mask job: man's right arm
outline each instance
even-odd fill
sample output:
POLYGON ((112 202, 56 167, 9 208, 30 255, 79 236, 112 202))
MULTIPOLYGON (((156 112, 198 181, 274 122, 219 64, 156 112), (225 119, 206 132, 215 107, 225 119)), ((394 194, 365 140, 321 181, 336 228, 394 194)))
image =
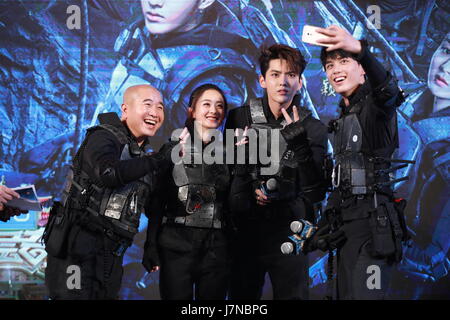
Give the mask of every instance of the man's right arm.
MULTIPOLYGON (((146 205, 145 212, 148 220, 146 240, 144 246, 144 251, 142 263, 148 272, 154 272, 159 270, 160 264, 160 260, 158 252, 157 238, 161 227, 165 209, 168 199, 169 182, 171 179, 171 170, 166 170, 162 172, 158 172, 155 177, 155 182, 156 188, 149 198, 146 205)), ((163 154, 167 154, 167 149, 171 149, 171 144, 164 144, 160 151, 163 154)), ((173 167, 171 165, 168 169, 173 167)))
POLYGON ((93 178, 107 187, 113 188, 121 186, 136 180, 151 172, 156 171, 163 167, 167 166, 166 160, 158 154, 147 155, 143 157, 126 160, 120 160, 122 151, 119 141, 109 132, 105 130, 97 130, 91 134, 85 148, 83 153, 82 166, 93 178))
POLYGON ((396 108, 403 103, 404 99, 403 93, 398 86, 397 81, 384 67, 368 49, 368 45, 366 41, 360 41, 362 49, 358 56, 358 60, 363 68, 365 72, 373 91, 374 100, 380 111, 390 119, 396 111, 396 108))
POLYGON ((331 45, 325 50, 330 51, 341 49, 357 55, 357 59, 360 63, 366 74, 372 89, 375 103, 379 111, 385 116, 390 119, 396 111, 396 108, 405 100, 402 92, 398 87, 395 79, 370 52, 366 41, 355 39, 346 29, 333 25, 325 29, 321 27, 317 29, 319 33, 323 34, 327 37, 322 40, 318 40, 319 43, 331 45))
MULTIPOLYGON (((236 148, 245 148, 248 150, 248 144, 244 144, 237 147, 234 145, 235 162, 231 166, 233 174, 229 200, 231 209, 234 213, 248 211, 250 208, 250 201, 253 201, 254 197, 254 191, 260 184, 260 182, 255 180, 250 173, 250 171, 254 171, 255 166, 247 164, 238 164, 236 162, 237 158, 236 157, 238 153, 236 148)), ((225 127, 226 130, 245 129, 245 127, 250 125, 247 116, 246 107, 235 108, 229 111, 225 127)), ((246 153, 246 163, 248 160, 247 150, 246 153)))

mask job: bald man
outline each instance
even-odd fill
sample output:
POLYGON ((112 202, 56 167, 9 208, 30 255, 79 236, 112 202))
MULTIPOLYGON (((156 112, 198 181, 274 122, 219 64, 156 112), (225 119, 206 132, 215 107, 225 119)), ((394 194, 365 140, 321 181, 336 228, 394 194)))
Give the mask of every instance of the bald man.
POLYGON ((165 158, 158 155, 146 153, 149 138, 153 137, 164 122, 164 106, 161 93, 149 85, 139 85, 128 88, 124 93, 121 119, 114 113, 99 114, 100 125, 89 129, 83 142, 74 159, 61 200, 54 203, 43 238, 48 254, 46 273, 46 282, 50 299, 117 299, 123 271, 122 266, 124 252, 132 243, 134 235, 138 232, 139 221, 141 212, 148 214, 157 173, 163 173, 167 165, 165 158))

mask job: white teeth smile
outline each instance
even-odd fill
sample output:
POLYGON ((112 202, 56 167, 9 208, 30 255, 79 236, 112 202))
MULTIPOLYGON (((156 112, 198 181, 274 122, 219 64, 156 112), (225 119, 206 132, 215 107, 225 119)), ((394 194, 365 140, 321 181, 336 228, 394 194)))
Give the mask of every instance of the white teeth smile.
POLYGON ((157 123, 155 121, 151 120, 144 120, 145 123, 150 125, 154 125, 157 123))
POLYGON ((338 77, 333 80, 336 82, 340 82, 345 80, 347 78, 345 77, 341 76, 343 77, 338 77))

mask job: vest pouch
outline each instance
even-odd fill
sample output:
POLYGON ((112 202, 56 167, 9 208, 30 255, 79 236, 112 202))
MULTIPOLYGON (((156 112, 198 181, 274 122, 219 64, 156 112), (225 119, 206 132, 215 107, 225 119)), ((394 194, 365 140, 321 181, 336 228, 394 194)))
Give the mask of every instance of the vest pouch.
POLYGON ((49 214, 49 219, 45 228, 43 236, 43 241, 45 244, 45 249, 49 255, 59 258, 65 258, 67 254, 67 242, 68 234, 70 230, 70 224, 69 217, 65 209, 59 201, 55 201, 49 214))
POLYGON ((404 212, 406 205, 406 200, 402 199, 397 199, 392 202, 386 203, 386 204, 393 230, 393 235, 395 243, 396 250, 395 251, 395 261, 400 262, 402 258, 403 254, 403 249, 402 242, 410 240, 409 233, 407 229, 404 212))
POLYGON ((408 202, 404 199, 396 199, 393 204, 398 217, 399 224, 402 232, 402 241, 407 241, 411 238, 410 237, 407 227, 405 215, 405 210, 407 203, 408 202))
POLYGON ((395 246, 391 224, 389 214, 386 208, 383 204, 380 205, 374 210, 370 212, 369 220, 369 224, 372 236, 372 240, 370 246, 369 246, 372 257, 382 258, 390 256, 395 253, 395 246))
POLYGON ((113 219, 120 220, 121 217, 125 208, 126 208, 126 204, 128 199, 127 194, 124 194, 116 193, 112 195, 108 201, 104 214, 104 216, 108 217, 113 219))
POLYGON ((207 211, 211 210, 211 215, 214 211, 214 206, 211 207, 211 203, 212 205, 216 199, 216 195, 215 188, 211 186, 203 185, 197 185, 193 184, 189 186, 189 191, 186 204, 186 212, 190 215, 200 211, 207 211))

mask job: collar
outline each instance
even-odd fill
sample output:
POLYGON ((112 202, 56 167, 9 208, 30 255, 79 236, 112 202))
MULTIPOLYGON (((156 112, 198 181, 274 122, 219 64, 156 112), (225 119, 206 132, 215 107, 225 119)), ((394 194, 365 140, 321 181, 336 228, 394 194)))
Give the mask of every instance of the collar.
POLYGON ((371 87, 369 82, 366 78, 366 80, 361 86, 357 88, 353 94, 348 98, 349 102, 349 106, 346 106, 343 97, 341 100, 339 104, 342 113, 348 113, 349 111, 352 107, 354 105, 369 94, 371 93, 371 87))
MULTIPOLYGON (((277 119, 275 119, 275 117, 271 111, 269 106, 267 93, 266 91, 262 99, 263 110, 267 120, 271 122, 281 123, 284 119, 284 118, 285 117, 281 116, 277 119)), ((294 106, 300 107, 300 94, 296 94, 293 99, 291 103, 287 109, 288 114, 292 117, 292 106, 296 105, 294 106)))
POLYGON ((144 151, 148 149, 150 143, 149 138, 149 137, 146 138, 140 147, 139 145, 136 138, 132 133, 126 124, 122 122, 129 136, 132 143, 136 145, 139 150, 144 151))

